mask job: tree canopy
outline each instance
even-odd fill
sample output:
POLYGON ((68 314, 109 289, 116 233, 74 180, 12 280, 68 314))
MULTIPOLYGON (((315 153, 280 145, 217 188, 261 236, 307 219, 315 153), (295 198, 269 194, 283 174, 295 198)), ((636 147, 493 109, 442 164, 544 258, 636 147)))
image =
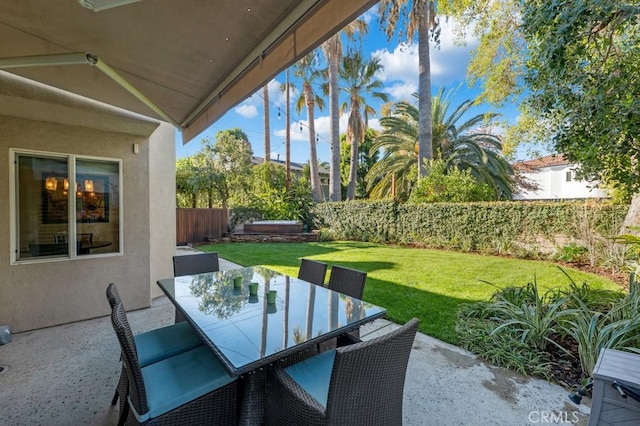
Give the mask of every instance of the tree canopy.
POLYGON ((228 201, 237 190, 245 190, 248 185, 248 180, 250 173, 252 151, 247 135, 241 130, 237 128, 229 130, 218 131, 215 144, 209 139, 202 140, 202 152, 198 154, 201 158, 197 172, 202 182, 201 190, 206 190, 220 200, 223 208, 227 208, 228 201))
POLYGON ((599 179, 630 194, 640 191, 640 173, 638 159, 640 120, 640 7, 639 2, 586 0, 551 2, 544 0, 519 1, 515 0, 451 0, 439 4, 441 12, 454 16, 461 25, 461 32, 472 28, 480 43, 467 70, 471 80, 480 80, 483 84, 482 98, 497 105, 506 100, 523 99, 519 123, 508 131, 506 144, 511 148, 519 142, 549 142, 554 150, 565 154, 569 160, 581 165, 580 176, 599 179))
POLYGON ((543 120, 555 124, 553 138, 555 147, 572 161, 581 164, 583 175, 599 178, 630 193, 637 193, 640 189, 640 168, 638 164, 640 148, 640 5, 621 1, 583 1, 552 3, 538 0, 525 3, 523 10, 523 31, 530 53, 526 78, 531 91, 526 105, 543 120))
MULTIPOLYGON (((509 199, 512 192, 512 169, 500 153, 502 147, 500 138, 492 133, 481 128, 482 124, 487 125, 497 116, 493 113, 470 115, 472 108, 478 105, 474 100, 466 100, 453 109, 450 98, 451 92, 445 95, 445 89, 441 88, 432 101, 433 154, 435 159, 443 160, 447 172, 454 169, 467 170, 480 183, 487 184, 493 191, 496 199, 509 199)), ((388 114, 380 120, 383 130, 372 147, 374 151, 382 150, 382 159, 373 165, 368 175, 371 196, 375 198, 393 197, 405 201, 410 195, 418 175, 412 172, 418 160, 418 140, 419 112, 415 105, 405 102, 397 102, 388 114)))

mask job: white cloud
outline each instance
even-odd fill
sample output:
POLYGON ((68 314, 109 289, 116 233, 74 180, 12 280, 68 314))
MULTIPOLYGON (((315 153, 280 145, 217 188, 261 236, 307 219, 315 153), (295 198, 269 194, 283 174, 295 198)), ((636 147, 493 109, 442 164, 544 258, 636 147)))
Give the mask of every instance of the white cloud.
MULTIPOLYGON (((306 124, 306 121, 302 120, 298 121, 292 122, 291 121, 290 134, 291 141, 308 141, 308 134, 306 131, 306 127, 302 126, 302 130, 300 130, 302 123, 306 124)), ((286 137, 286 128, 282 128, 274 131, 273 134, 274 136, 283 138, 286 137)))
POLYGON ((369 119, 368 124, 369 127, 375 130, 380 131, 382 130, 379 119, 377 118, 372 118, 374 119, 369 119))
POLYGON ((396 83, 391 86, 386 86, 384 89, 385 92, 389 94, 392 99, 398 101, 407 101, 411 103, 416 99, 412 95, 418 91, 417 80, 414 82, 400 82, 396 83))
POLYGON ((246 118, 253 118, 257 116, 258 114, 257 108, 249 103, 246 102, 236 107, 234 111, 238 114, 246 118))
POLYGON ((379 77, 383 82, 402 81, 417 81, 418 73, 418 47, 415 43, 410 45, 404 44, 400 44, 392 51, 385 49, 374 51, 371 56, 378 56, 384 68, 379 77))
MULTIPOLYGON (((317 117, 314 121, 315 125, 315 131, 320 143, 329 143, 330 139, 330 115, 317 117)), ((301 120, 291 123, 291 141, 303 141, 308 142, 309 134, 306 120, 301 120), (302 124, 302 131, 300 129, 302 124)), ((340 133, 344 133, 347 126, 348 116, 344 114, 340 116, 339 123, 340 133)), ((275 131, 274 135, 278 137, 285 137, 286 132, 284 128, 275 131)))
MULTIPOLYGON (((477 46, 478 42, 472 35, 472 31, 468 31, 464 41, 466 45, 460 45, 454 41, 454 32, 455 24, 452 20, 448 22, 441 21, 440 48, 436 50, 432 42, 430 46, 430 62, 432 85, 451 85, 457 82, 465 80, 466 74, 466 67, 470 57, 470 52, 477 46)), ((373 52, 371 56, 378 56, 384 68, 379 77, 387 86, 386 91, 396 100, 410 99, 411 93, 416 92, 418 84, 418 43, 401 43, 392 50, 386 49, 380 49, 373 52)))
MULTIPOLYGON (((318 138, 318 143, 320 144, 324 143, 328 145, 330 142, 330 116, 326 115, 315 119, 315 131, 318 138)), ((306 120, 301 120, 291 124, 291 141, 301 141, 308 142, 309 134, 306 120), (300 130, 301 126, 302 122, 302 130, 300 130)), ((342 114, 339 119, 339 123, 340 135, 346 132, 348 121, 348 114, 342 114)), ((370 128, 377 130, 382 130, 378 118, 371 118, 368 123, 370 128)), ((274 136, 284 138, 286 132, 284 128, 273 131, 274 136)))
POLYGON ((378 5, 376 4, 368 10, 361 15, 360 18, 363 19, 366 24, 370 26, 373 25, 378 25, 379 14, 378 11, 378 5))

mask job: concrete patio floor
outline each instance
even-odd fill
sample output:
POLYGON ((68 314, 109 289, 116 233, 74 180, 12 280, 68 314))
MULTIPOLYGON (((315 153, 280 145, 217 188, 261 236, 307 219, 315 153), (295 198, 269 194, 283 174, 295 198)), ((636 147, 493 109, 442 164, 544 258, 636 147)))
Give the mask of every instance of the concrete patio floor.
MULTIPOLYGON (((108 316, 90 320, 22 333, 14 334, 11 342, 0 347, 0 365, 5 369, 0 374, 0 425, 116 425, 118 408, 110 405, 120 371, 119 356, 120 350, 108 316)), ((589 406, 576 406, 568 400, 566 389, 539 379, 523 376, 478 360, 473 354, 418 332, 410 357, 404 393, 404 425, 477 425, 588 424, 589 406)), ((173 323, 174 308, 165 296, 154 300, 150 308, 129 312, 128 317, 135 334, 173 323)), ((362 337, 366 339, 391 330, 398 325, 385 320, 378 320, 362 328, 362 337)), ((230 269, 238 266, 221 259, 221 269, 230 269)))

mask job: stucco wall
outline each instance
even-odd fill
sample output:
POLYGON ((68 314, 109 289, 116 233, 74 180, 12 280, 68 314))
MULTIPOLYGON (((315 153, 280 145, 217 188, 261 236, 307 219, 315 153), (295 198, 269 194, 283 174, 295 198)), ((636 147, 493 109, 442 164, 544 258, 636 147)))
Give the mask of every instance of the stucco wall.
POLYGON ((566 182, 566 173, 571 171, 576 167, 573 165, 557 165, 559 166, 545 167, 534 173, 523 173, 523 176, 538 185, 539 189, 536 191, 525 191, 513 198, 517 199, 534 200, 559 199, 604 198, 608 196, 606 191, 601 189, 595 188, 595 183, 591 182, 576 180, 573 174, 571 181, 566 182))
POLYGON ((145 145, 149 152, 149 160, 150 227, 150 246, 151 254, 150 258, 151 290, 152 298, 163 294, 155 282, 159 279, 173 276, 173 269, 172 258, 176 252, 176 217, 175 190, 176 186, 175 175, 175 129, 167 123, 162 123, 150 138, 149 144, 145 145))
POLYGON ((153 253, 164 256, 159 262, 166 262, 166 253, 175 249, 175 218, 171 224, 171 214, 175 215, 175 196, 169 197, 170 190, 156 188, 174 184, 173 168, 175 153, 172 134, 164 125, 149 137, 138 136, 0 115, 0 174, 2 183, 0 187, 0 291, 0 324, 8 324, 16 332, 101 316, 110 313, 104 292, 110 282, 115 282, 128 310, 149 306, 151 298, 150 289, 157 276, 170 276, 165 267, 153 266, 153 280, 151 254, 151 230, 170 230, 166 238, 155 237, 153 253), (10 148, 37 150, 121 159, 123 163, 123 255, 95 258, 82 257, 70 260, 10 265, 10 253, 9 152, 10 148), (154 184, 150 186, 150 151, 154 152, 154 160, 160 162, 154 166, 154 184), (153 204, 155 224, 151 225, 150 204, 153 204), (133 153, 133 143, 139 144, 140 150, 138 154, 133 153), (166 178, 156 171, 167 170, 166 178), (171 153, 158 153, 162 147, 171 153), (148 149, 150 142, 155 144, 152 150, 148 149))

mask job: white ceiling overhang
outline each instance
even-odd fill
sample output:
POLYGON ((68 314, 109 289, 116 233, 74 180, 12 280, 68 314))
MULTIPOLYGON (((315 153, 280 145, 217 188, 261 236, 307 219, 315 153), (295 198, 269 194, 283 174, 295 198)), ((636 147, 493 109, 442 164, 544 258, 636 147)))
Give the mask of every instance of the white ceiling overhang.
MULTIPOLYGON (((231 108, 253 93, 286 67, 294 63, 376 2, 371 0, 217 0, 141 0, 96 12, 81 6, 76 0, 3 0, 0 5, 0 69, 124 109, 173 123, 182 130, 185 143, 199 134, 231 108)), ((93 0, 97 3, 119 3, 112 0, 93 0)))

